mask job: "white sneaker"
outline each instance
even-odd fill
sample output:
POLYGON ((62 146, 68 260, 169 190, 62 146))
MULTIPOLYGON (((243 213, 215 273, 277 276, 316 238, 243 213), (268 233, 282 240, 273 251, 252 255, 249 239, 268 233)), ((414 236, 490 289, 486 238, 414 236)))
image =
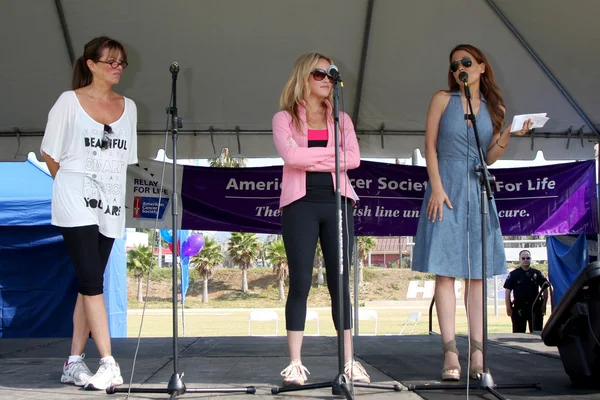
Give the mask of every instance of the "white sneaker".
POLYGON ((307 368, 302 365, 301 361, 295 360, 290 363, 291 364, 280 373, 284 378, 283 382, 284 386, 300 386, 304 384, 307 379, 307 373, 310 374, 307 368))
POLYGON ((90 378, 85 387, 86 390, 104 390, 110 387, 117 386, 123 384, 123 380, 120 372, 120 368, 117 363, 101 362, 98 370, 94 376, 90 378))
POLYGON ((363 366, 357 361, 350 359, 345 363, 344 372, 349 381, 355 382, 370 383, 370 377, 367 373, 363 366))
POLYGON ((84 386, 93 375, 90 370, 87 366, 83 359, 85 358, 85 354, 82 354, 82 358, 78 361, 72 362, 71 363, 65 362, 63 368, 63 372, 61 378, 61 383, 69 384, 73 384, 76 386, 84 386))

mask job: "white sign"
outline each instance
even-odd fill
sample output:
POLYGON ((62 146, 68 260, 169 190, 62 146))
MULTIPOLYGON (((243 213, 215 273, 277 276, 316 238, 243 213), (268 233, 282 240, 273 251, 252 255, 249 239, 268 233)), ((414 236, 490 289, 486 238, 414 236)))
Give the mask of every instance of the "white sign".
MULTIPOLYGON (((156 227, 158 229, 172 228, 173 178, 173 164, 167 163, 164 167, 164 177, 163 173, 163 163, 150 160, 140 160, 138 165, 128 167, 127 174, 126 223, 127 228, 139 228, 152 229, 156 227)), ((178 165, 177 169, 178 193, 181 193, 181 185, 184 166, 178 165)), ((178 208, 178 224, 180 228, 183 210, 180 202, 178 208)))

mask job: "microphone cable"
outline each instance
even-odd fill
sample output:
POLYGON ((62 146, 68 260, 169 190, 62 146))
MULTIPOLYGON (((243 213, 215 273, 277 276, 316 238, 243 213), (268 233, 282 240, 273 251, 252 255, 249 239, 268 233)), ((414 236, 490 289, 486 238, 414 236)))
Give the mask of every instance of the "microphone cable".
MULTIPOLYGON (((150 277, 152 270, 152 264, 154 253, 156 246, 156 235, 162 199, 164 180, 166 165, 166 154, 169 131, 169 122, 170 114, 168 114, 166 123, 165 132, 164 151, 163 155, 162 166, 159 190, 159 195, 157 205, 153 231, 151 235, 152 251, 152 261, 148 267, 148 271, 146 279, 146 286, 145 297, 143 303, 141 318, 133 360, 128 389, 125 399, 129 399, 138 354, 141 342, 141 336, 148 299, 150 282, 150 277)), ((171 108, 173 100, 173 92, 171 88, 171 91, 168 110, 171 108)), ((172 201, 175 201, 176 192, 176 188, 172 187, 172 201)), ((172 262, 173 268, 177 268, 177 260, 173 259, 172 262)), ((170 362, 169 360, 158 370, 160 370, 170 362)), ((162 246, 160 237, 159 233, 159 246, 162 246)), ((177 167, 177 165, 173 165, 173 169, 177 167)), ((177 310, 173 310, 173 312, 177 312, 177 310)))

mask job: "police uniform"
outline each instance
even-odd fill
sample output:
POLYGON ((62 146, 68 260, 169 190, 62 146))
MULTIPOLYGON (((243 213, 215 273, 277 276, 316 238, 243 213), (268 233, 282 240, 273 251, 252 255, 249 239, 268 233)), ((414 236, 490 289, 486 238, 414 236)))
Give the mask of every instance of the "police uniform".
POLYGON ((511 305, 512 311, 512 317, 513 333, 525 333, 529 321, 530 332, 542 330, 543 326, 542 306, 543 302, 542 295, 535 301, 539 293, 539 289, 548 281, 541 271, 531 268, 526 271, 521 267, 511 271, 505 282, 504 287, 506 289, 512 290, 514 299, 511 305))

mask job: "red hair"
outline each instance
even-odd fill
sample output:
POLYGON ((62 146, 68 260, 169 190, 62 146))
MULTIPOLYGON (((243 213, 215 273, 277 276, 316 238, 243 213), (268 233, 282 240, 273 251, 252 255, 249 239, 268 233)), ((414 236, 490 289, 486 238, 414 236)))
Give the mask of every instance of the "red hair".
MULTIPOLYGON (((453 60, 453 54, 461 50, 468 52, 479 64, 485 64, 486 68, 480 79, 480 91, 488 105, 488 110, 492 120, 494 133, 500 132, 503 129, 505 113, 503 109, 505 105, 498 86, 495 81, 493 69, 482 52, 474 46, 467 44, 459 44, 450 53, 449 58, 450 64, 453 60)), ((448 84, 450 91, 457 91, 461 89, 458 83, 457 83, 451 70, 448 70, 448 84)))

